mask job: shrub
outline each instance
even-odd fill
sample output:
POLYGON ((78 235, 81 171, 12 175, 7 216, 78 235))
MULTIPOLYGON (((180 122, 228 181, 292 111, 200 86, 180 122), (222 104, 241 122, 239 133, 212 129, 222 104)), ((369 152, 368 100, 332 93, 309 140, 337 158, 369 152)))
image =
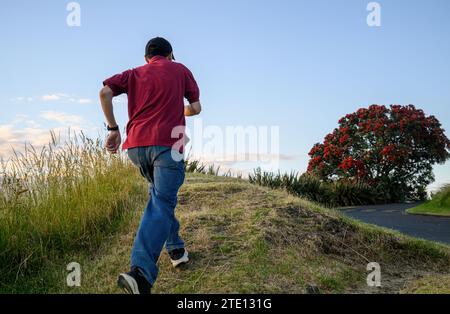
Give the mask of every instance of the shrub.
POLYGON ((298 196, 329 206, 346 206, 370 204, 381 203, 386 201, 385 195, 379 192, 380 191, 361 181, 353 181, 346 180, 330 182, 326 182, 310 173, 300 174, 293 172, 287 174, 275 173, 263 171, 257 167, 249 177, 249 182, 255 184, 268 187, 274 189, 284 189, 289 193, 298 196))
POLYGON ((440 207, 443 207, 450 208, 450 184, 447 184, 440 188, 438 192, 433 195, 432 196, 432 201, 436 202, 436 205, 440 207))

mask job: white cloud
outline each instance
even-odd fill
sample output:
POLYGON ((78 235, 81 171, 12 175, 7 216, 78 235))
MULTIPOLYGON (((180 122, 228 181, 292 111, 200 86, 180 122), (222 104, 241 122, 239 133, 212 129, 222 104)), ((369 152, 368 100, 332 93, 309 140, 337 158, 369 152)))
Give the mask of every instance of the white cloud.
POLYGON ((10 98, 10 101, 15 102, 20 102, 26 100, 26 97, 20 96, 18 97, 10 98))
POLYGON ((22 127, 26 126, 25 127, 39 128, 41 126, 38 122, 34 120, 26 114, 16 114, 15 118, 10 122, 10 124, 15 125, 21 125, 22 127))
POLYGON ((42 113, 41 113, 40 117, 49 121, 57 122, 61 124, 70 126, 82 123, 84 121, 82 117, 76 115, 68 114, 63 112, 51 111, 46 111, 42 113))
POLYGON ((71 96, 70 95, 63 93, 57 93, 56 95, 63 98, 67 98, 71 96))
POLYGON ((5 157, 11 154, 13 149, 19 151, 23 149, 26 142, 34 145, 35 146, 41 146, 48 143, 50 139, 50 135, 49 131, 39 128, 27 127, 22 129, 18 129, 12 124, 5 125, 0 125, 0 156, 5 157))
POLYGON ((45 95, 41 96, 41 100, 46 101, 53 101, 60 100, 61 98, 60 96, 55 94, 50 94, 52 95, 45 95))
POLYGON ((52 111, 45 111, 33 118, 25 114, 19 114, 6 124, 0 125, 0 157, 7 158, 13 153, 12 148, 17 151, 23 151, 26 143, 31 144, 37 149, 49 143, 51 140, 50 130, 54 131, 56 135, 60 134, 63 139, 68 135, 69 130, 73 135, 73 132, 78 133, 82 130, 88 134, 94 134, 98 131, 98 127, 94 127, 85 122, 83 118, 79 116, 62 112, 52 111), (57 124, 50 129, 46 124, 49 120, 57 124))
POLYGON ((93 103, 93 100, 88 98, 80 98, 79 100, 78 98, 78 103, 83 104, 89 104, 93 103))
POLYGON ((51 94, 46 94, 39 96, 30 96, 26 97, 22 96, 16 97, 10 99, 11 102, 23 102, 25 101, 32 102, 36 100, 47 102, 56 102, 54 101, 63 102, 69 102, 83 104, 91 104, 95 102, 90 98, 84 97, 79 97, 77 96, 64 93, 53 93, 51 94))

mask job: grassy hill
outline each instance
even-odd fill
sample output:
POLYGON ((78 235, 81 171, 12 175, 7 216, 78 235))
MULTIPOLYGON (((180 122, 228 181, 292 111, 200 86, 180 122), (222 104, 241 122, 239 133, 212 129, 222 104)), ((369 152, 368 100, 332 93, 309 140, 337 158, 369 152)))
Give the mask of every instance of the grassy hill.
MULTIPOLYGON (((154 288, 153 293, 302 293, 310 286, 317 286, 322 293, 337 293, 440 292, 449 292, 450 282, 450 247, 406 237, 399 234, 353 221, 332 210, 321 207, 283 192, 253 185, 243 180, 202 174, 188 174, 184 185, 180 193, 177 213, 182 225, 182 233, 193 261, 180 270, 171 269, 167 254, 163 252, 160 259, 160 276, 154 288), (382 270, 382 288, 369 288, 366 284, 366 264, 374 261, 380 263, 382 270)), ((121 293, 116 287, 116 277, 119 272, 127 270, 131 245, 144 203, 143 198, 129 196, 133 203, 126 208, 132 208, 118 232, 108 234, 100 244, 47 260, 39 270, 17 276, 15 281, 7 285, 0 285, 2 292, 81 293, 121 293), (65 283, 65 265, 74 261, 80 263, 82 268, 82 287, 68 288, 65 283)), ((144 183, 139 193, 146 193, 144 183)), ((131 171, 130 176, 137 175, 131 171)))
MULTIPOLYGON (((291 195, 283 190, 259 186, 242 179, 216 176, 213 168, 205 168, 197 162, 188 162, 186 181, 180 192, 177 214, 181 222, 181 232, 191 256, 191 262, 180 270, 173 270, 164 251, 160 259, 160 276, 154 288, 153 293, 302 293, 315 286, 323 293, 450 292, 450 247, 407 237, 391 231, 356 222, 329 208, 325 208, 291 195), (382 273, 382 288, 369 288, 366 284, 366 265, 370 262, 379 262, 382 273)), ((124 155, 111 156, 104 151, 102 142, 81 136, 70 139, 61 144, 56 135, 52 134, 52 143, 38 151, 33 147, 26 148, 24 154, 15 153, 9 163, 0 163, 0 293, 119 293, 116 284, 117 275, 128 269, 131 246, 147 197, 147 183, 124 155), (74 261, 81 265, 81 287, 71 288, 66 286, 67 265, 74 261)))

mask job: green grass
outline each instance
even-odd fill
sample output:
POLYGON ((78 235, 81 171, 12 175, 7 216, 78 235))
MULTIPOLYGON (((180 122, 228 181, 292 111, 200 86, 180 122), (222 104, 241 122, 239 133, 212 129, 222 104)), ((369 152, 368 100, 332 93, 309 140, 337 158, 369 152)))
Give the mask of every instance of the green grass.
POLYGON ((145 197, 141 192, 144 185, 132 167, 123 156, 110 156, 103 151, 101 142, 92 140, 84 136, 71 134, 71 138, 61 143, 53 133, 52 142, 39 150, 27 145, 22 153, 16 152, 10 160, 2 162, 0 205, 0 283, 10 284, 42 267, 46 262, 74 251, 97 247, 106 237, 120 229, 122 223, 130 214, 136 203, 141 203, 145 197))
MULTIPOLYGON (((172 269, 168 256, 164 251, 159 261, 160 275, 153 293, 303 293, 308 286, 317 286, 322 293, 354 293, 400 292, 409 283, 418 291, 430 283, 415 282, 418 275, 429 276, 450 275, 450 251, 448 247, 403 236, 398 233, 355 222, 337 212, 289 195, 285 192, 259 187, 238 179, 196 173, 188 174, 179 196, 180 201, 177 212, 182 227, 181 231, 193 260, 181 270, 172 269), (383 267, 383 286, 381 290, 369 288, 365 285, 366 267, 368 261, 378 261, 383 267)), ((57 258, 47 259, 43 267, 30 274, 21 277, 8 288, 3 288, 3 292, 80 293, 120 293, 115 284, 117 274, 127 269, 132 242, 141 212, 137 210, 117 233, 106 236, 100 245, 64 254, 57 258), (65 285, 65 266, 74 260, 82 265, 82 287, 70 288, 65 285)), ((136 203, 140 210, 145 205, 136 203)))
MULTIPOLYGON (((435 284, 433 280, 418 280, 418 275, 422 278, 436 278, 450 276, 450 247, 404 236, 398 233, 354 221, 333 210, 291 195, 284 191, 258 186, 238 178, 216 176, 217 169, 190 162, 185 183, 180 191, 177 215, 181 222, 181 234, 186 242, 192 261, 180 270, 174 270, 166 253, 162 253, 159 262, 160 274, 153 293, 302 293, 310 286, 317 286, 322 293, 369 293, 411 291, 447 291, 448 283, 435 284), (383 288, 375 289, 366 286, 366 264, 375 261, 381 264, 383 288)), ((130 250, 148 193, 145 181, 123 156, 112 157, 104 153, 99 143, 84 139, 79 143, 84 149, 76 149, 70 144, 60 146, 49 156, 32 153, 26 157, 27 163, 20 158, 15 160, 24 168, 17 167, 15 175, 9 174, 10 181, 3 181, 0 216, 1 243, 0 293, 120 293, 116 286, 117 274, 128 269, 130 250), (82 272, 81 287, 69 288, 66 284, 66 265, 72 262, 79 262, 82 272), (55 163, 60 166, 48 168, 55 163)))
POLYGON ((433 195, 431 200, 424 203, 414 208, 407 210, 408 213, 413 214, 435 215, 440 216, 450 216, 450 185, 446 185, 440 189, 440 191, 433 195))

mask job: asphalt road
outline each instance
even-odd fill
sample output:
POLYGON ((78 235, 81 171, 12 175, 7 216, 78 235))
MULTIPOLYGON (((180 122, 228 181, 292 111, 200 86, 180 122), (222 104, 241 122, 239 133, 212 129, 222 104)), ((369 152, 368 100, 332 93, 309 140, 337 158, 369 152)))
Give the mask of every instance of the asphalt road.
POLYGON ((358 220, 368 223, 396 230, 408 235, 434 241, 450 244, 450 217, 441 217, 418 215, 411 215, 406 213, 407 209, 417 206, 417 204, 390 204, 388 205, 379 205, 363 206, 352 208, 346 208, 341 211, 347 215, 358 220))

